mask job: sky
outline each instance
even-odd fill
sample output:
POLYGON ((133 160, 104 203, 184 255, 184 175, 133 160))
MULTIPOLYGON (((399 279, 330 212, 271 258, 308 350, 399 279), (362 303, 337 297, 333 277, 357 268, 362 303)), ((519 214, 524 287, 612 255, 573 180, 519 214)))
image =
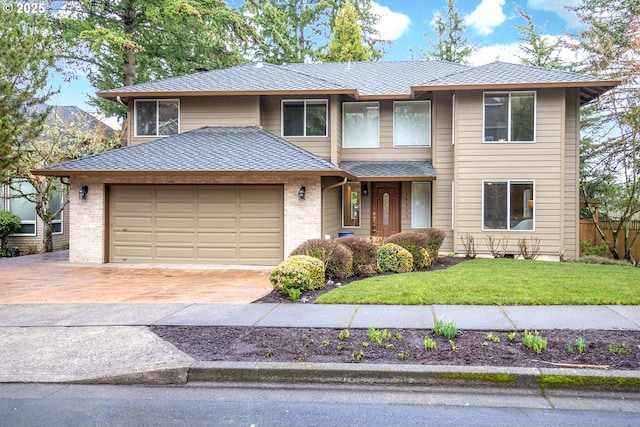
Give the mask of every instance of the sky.
MULTIPOLYGON (((456 7, 465 20, 471 43, 476 49, 470 60, 472 65, 480 65, 498 60, 506 62, 519 62, 517 45, 520 35, 516 25, 525 25, 525 21, 516 13, 516 5, 527 11, 539 30, 550 36, 559 37, 576 32, 580 29, 577 17, 565 7, 578 5, 581 0, 457 0, 456 7)), ((434 36, 431 24, 436 13, 445 11, 447 0, 374 0, 374 11, 382 17, 378 27, 380 34, 391 42, 382 61, 407 61, 420 59, 420 50, 428 48, 424 33, 434 36)), ((50 100, 51 105, 74 105, 90 112, 94 109, 87 104, 88 96, 97 92, 81 74, 70 82, 65 82, 60 75, 53 75, 50 81, 53 88, 61 92, 50 100)), ((243 0, 226 0, 235 7, 243 0)), ((116 126, 115 121, 105 120, 109 125, 116 126)))

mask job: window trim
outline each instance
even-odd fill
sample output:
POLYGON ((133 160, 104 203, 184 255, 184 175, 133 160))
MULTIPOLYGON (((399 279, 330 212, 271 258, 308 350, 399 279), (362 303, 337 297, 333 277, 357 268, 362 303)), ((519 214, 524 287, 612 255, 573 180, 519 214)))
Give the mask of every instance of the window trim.
POLYGON ((483 125, 482 129, 483 133, 482 139, 484 144, 527 144, 536 143, 537 137, 537 90, 531 90, 511 91, 507 90, 505 91, 484 91, 482 99, 483 125), (533 94, 534 109, 533 114, 533 139, 530 141, 515 141, 510 138, 512 138, 511 119, 512 111, 511 104, 512 94, 528 94, 533 94), (508 95, 508 100, 509 104, 507 122, 508 139, 495 141, 493 140, 486 140, 486 102, 485 104, 486 95, 492 95, 492 94, 496 95, 500 94, 504 95, 508 95))
POLYGON ((431 228, 433 222, 432 213, 432 207, 433 193, 432 195, 433 188, 432 181, 412 181, 411 184, 411 229, 422 229, 431 228), (429 212, 428 225, 423 227, 424 226, 416 226, 414 220, 415 220, 414 209, 415 206, 414 201, 415 203, 414 191, 416 184, 427 184, 429 189, 429 212))
MULTIPOLYGON (((52 231, 52 235, 60 235, 64 234, 64 209, 62 209, 59 215, 59 219, 54 218, 53 217, 51 221, 52 231), (54 224, 60 224, 60 231, 58 232, 54 232, 53 229, 54 224)), ((64 194, 65 193, 61 192, 55 197, 60 197, 61 199, 60 205, 64 204, 64 194)))
POLYGON ((347 229, 360 229, 362 226, 362 183, 355 181, 349 181, 341 186, 342 190, 341 195, 341 224, 342 228, 347 229), (357 212, 358 216, 358 225, 345 225, 345 194, 348 185, 352 185, 357 184, 357 188, 358 198, 359 204, 357 212))
POLYGON ((381 110, 379 101, 350 101, 342 103, 342 149, 376 149, 380 147, 380 112, 381 110), (371 146, 361 147, 357 147, 349 146, 345 145, 345 128, 346 130, 345 122, 346 124, 345 116, 346 112, 344 106, 347 104, 374 104, 377 108, 378 112, 377 123, 377 137, 376 144, 371 146))
POLYGON ((532 179, 482 179, 481 200, 481 226, 482 231, 519 232, 524 232, 531 233, 536 231, 536 208, 537 204, 536 199, 536 182, 532 179), (507 216, 506 214, 507 222, 507 228, 503 229, 494 229, 485 227, 485 184, 489 182, 498 183, 507 183, 507 216), (511 228, 511 218, 510 214, 511 210, 511 183, 531 183, 532 187, 532 198, 533 202, 532 213, 532 229, 523 230, 511 228))
POLYGON ((134 133, 134 137, 139 138, 163 138, 175 135, 180 134, 181 120, 181 104, 179 98, 172 98, 166 99, 158 98, 154 99, 154 98, 147 99, 141 98, 143 99, 135 99, 133 108, 134 118, 133 127, 134 133), (155 135, 139 135, 138 133, 137 120, 138 122, 137 106, 138 102, 148 102, 146 103, 155 102, 156 104, 156 131, 155 135), (177 122, 178 128, 176 134, 166 135, 158 134, 159 126, 159 113, 158 115, 159 103, 163 102, 176 102, 177 106, 178 113, 177 122))
POLYGON ((398 101, 393 101, 392 111, 393 131, 393 148, 399 148, 431 147, 432 143, 432 104, 431 100, 402 100, 398 101), (428 140, 426 144, 396 144, 396 115, 395 111, 396 104, 428 104, 428 111, 429 119, 428 121, 429 127, 427 135, 428 140))
POLYGON ((325 98, 307 98, 303 99, 281 99, 281 134, 283 138, 326 138, 329 134, 329 100, 325 98), (303 102, 303 129, 304 135, 285 135, 284 132, 285 128, 284 121, 284 107, 285 103, 297 103, 303 102), (316 104, 324 103, 325 109, 325 131, 324 135, 306 135, 307 131, 307 103, 316 104))

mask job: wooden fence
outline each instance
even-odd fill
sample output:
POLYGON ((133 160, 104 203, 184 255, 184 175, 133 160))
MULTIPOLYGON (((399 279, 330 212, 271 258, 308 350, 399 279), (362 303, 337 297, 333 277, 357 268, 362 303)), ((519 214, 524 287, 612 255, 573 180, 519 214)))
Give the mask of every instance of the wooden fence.
MULTIPOLYGON (((585 241, 591 241, 594 246, 602 245, 602 239, 597 230, 592 220, 585 220, 581 219, 579 227, 579 236, 580 242, 585 241)), ((640 221, 631 221, 629 224, 629 242, 640 230, 640 221)), ((612 239, 612 233, 610 224, 606 221, 599 221, 599 225, 606 235, 608 239, 612 239)), ((620 257, 624 257, 624 237, 621 233, 618 238, 617 250, 620 257)), ((640 236, 631 253, 635 260, 640 260, 640 236)), ((612 258, 611 254, 608 249, 603 255, 612 258)), ((614 222, 613 227, 617 226, 614 222)))

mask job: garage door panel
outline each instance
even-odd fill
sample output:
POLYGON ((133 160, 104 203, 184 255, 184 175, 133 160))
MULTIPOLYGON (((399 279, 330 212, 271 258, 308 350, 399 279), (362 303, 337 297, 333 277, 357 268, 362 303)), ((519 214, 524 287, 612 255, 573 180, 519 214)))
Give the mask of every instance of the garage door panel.
POLYGON ((275 265, 283 258, 283 205, 284 197, 282 185, 146 185, 137 186, 115 185, 110 187, 110 238, 110 262, 153 262, 251 264, 275 265))

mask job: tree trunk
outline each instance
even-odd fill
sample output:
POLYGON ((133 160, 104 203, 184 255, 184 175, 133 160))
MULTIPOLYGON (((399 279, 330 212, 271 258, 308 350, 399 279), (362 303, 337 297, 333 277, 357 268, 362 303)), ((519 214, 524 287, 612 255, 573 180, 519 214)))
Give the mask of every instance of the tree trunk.
POLYGON ((134 44, 135 42, 135 33, 134 22, 136 13, 133 7, 130 3, 126 8, 123 14, 124 34, 130 38, 130 44, 124 47, 123 69, 124 75, 124 86, 130 86, 136 84, 136 53, 134 44))

